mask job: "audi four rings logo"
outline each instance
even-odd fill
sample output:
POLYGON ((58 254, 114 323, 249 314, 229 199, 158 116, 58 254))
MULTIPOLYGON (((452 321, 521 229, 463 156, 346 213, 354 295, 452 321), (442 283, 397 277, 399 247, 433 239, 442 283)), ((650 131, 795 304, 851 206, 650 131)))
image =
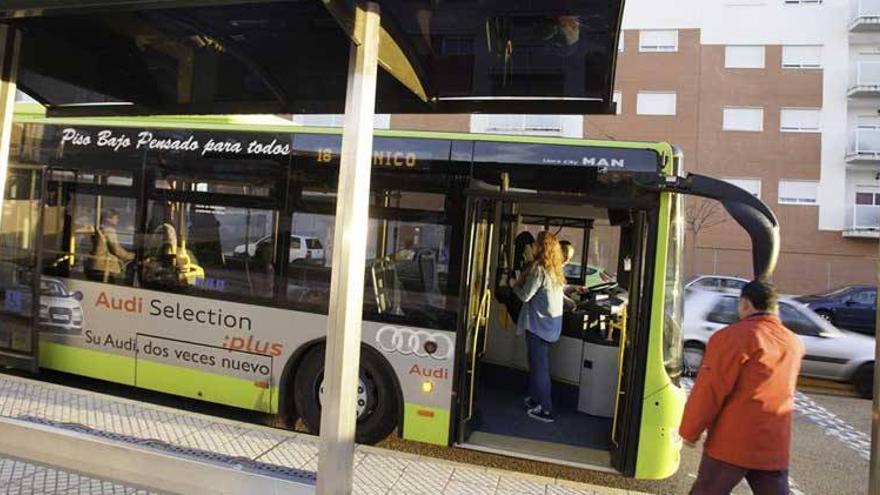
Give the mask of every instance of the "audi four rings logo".
POLYGON ((447 335, 440 333, 433 333, 422 330, 417 330, 404 327, 384 326, 376 333, 376 343, 381 350, 388 353, 398 353, 404 355, 412 355, 423 358, 428 357, 438 360, 444 360, 452 357, 453 347, 452 339, 447 335))

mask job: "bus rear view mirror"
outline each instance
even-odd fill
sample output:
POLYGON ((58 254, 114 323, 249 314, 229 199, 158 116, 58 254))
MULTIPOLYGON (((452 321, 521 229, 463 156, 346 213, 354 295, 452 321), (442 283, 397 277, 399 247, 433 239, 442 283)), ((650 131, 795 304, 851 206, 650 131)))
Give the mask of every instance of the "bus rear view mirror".
POLYGON ((673 181, 668 181, 660 188, 684 194, 691 195, 717 200, 737 223, 748 233, 752 244, 754 279, 769 279, 776 267, 780 247, 778 219, 770 208, 758 198, 745 190, 725 181, 696 174, 687 174, 687 177, 675 177, 673 181))

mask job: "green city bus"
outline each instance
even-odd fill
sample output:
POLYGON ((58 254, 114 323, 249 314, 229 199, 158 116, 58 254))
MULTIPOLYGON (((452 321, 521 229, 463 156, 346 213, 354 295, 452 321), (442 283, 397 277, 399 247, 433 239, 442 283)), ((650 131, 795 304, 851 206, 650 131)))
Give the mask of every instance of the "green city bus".
MULTIPOLYGON (((726 182, 682 173, 680 153, 670 144, 451 133, 377 130, 374 137, 365 286, 362 360, 358 393, 358 442, 373 443, 395 433, 408 440, 466 448, 653 479, 671 476, 679 465, 681 441, 677 431, 686 396, 678 381, 681 371, 682 198, 686 193, 719 200, 752 237, 756 277, 772 272, 778 250, 777 218, 760 200, 726 182), (550 352, 556 424, 531 421, 523 406, 527 376, 525 342, 515 330, 507 283, 525 262, 528 237, 548 229, 576 247, 567 283, 580 287, 563 317, 563 335, 550 352)), ((16 115, 0 228, 0 356, 7 366, 53 370, 281 416, 289 425, 299 418, 314 433, 319 424, 341 129, 302 127, 278 118, 186 117, 47 118, 39 107, 21 107, 16 115)))

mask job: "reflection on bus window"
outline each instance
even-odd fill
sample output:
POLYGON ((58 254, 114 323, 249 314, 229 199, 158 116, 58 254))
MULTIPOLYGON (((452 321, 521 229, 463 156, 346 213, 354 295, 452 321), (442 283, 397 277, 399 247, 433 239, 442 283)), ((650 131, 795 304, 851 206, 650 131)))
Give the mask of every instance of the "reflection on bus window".
MULTIPOLYGON (((366 252, 364 305, 366 318, 406 323, 437 328, 452 328, 456 301, 448 288, 450 227, 442 223, 443 216, 435 211, 443 208, 445 196, 437 194, 415 194, 396 192, 377 196, 372 199, 382 207, 371 209, 366 252), (409 208, 400 208, 405 203, 409 208)), ((294 306, 313 311, 326 312, 330 295, 330 276, 334 238, 334 214, 303 212, 292 214, 286 298, 294 306)))
POLYGON ((273 294, 275 266, 275 212, 267 210, 157 200, 150 201, 144 238, 144 255, 142 278, 145 286, 157 286, 165 289, 180 288, 203 289, 233 295, 266 298, 273 294))

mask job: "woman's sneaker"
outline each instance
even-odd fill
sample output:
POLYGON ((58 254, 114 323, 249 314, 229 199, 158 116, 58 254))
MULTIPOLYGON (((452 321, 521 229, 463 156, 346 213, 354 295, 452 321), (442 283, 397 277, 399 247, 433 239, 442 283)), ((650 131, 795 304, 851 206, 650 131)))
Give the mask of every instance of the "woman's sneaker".
POLYGON ((528 410, 527 413, 533 419, 547 423, 552 423, 556 420, 552 413, 543 410, 541 406, 539 405, 535 407, 528 410))
POLYGON ((531 396, 527 396, 524 400, 524 403, 527 409, 528 410, 533 409, 539 406, 538 402, 534 400, 531 396))

